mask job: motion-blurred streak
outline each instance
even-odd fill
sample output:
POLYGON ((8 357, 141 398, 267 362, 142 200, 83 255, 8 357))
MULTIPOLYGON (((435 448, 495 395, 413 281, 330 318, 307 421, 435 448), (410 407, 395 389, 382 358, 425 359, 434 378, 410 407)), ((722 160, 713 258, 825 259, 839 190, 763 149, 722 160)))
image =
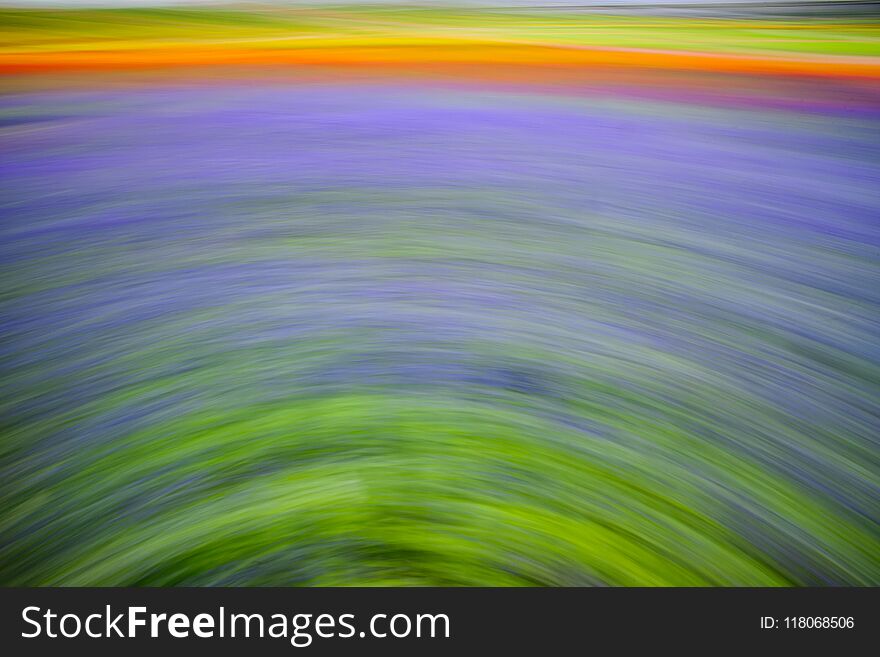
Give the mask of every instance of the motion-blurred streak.
POLYGON ((2 11, 0 116, 0 584, 14 585, 880 585, 878 418, 880 414, 880 129, 876 24, 863 20, 741 20, 385 8, 328 8, 260 10, 2 11))

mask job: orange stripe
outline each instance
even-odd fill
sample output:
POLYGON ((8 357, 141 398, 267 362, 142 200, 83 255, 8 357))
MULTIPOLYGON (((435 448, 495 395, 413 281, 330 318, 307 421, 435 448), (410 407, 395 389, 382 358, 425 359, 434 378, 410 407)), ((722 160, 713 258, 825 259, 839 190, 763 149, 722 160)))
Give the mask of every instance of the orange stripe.
POLYGON ((558 67, 623 67, 688 70, 773 75, 799 75, 845 77, 880 77, 880 60, 867 58, 833 57, 815 59, 729 54, 630 50, 603 48, 571 48, 517 44, 474 44, 445 46, 322 47, 290 49, 184 48, 102 51, 0 53, 0 74, 10 75, 40 71, 151 68, 194 66, 249 65, 295 65, 349 67, 391 67, 406 69, 428 65, 457 64, 495 64, 558 67))

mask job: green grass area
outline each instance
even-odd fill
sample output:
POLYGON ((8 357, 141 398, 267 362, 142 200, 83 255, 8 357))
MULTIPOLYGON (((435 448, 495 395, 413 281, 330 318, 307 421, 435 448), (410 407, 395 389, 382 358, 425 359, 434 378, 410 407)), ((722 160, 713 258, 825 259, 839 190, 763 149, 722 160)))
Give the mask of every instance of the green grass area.
POLYGON ((436 37, 494 41, 536 42, 572 46, 720 52, 777 52, 819 55, 880 56, 880 23, 805 18, 801 19, 767 20, 592 15, 579 13, 542 13, 538 15, 490 10, 360 7, 311 8, 257 10, 156 8, 148 9, 0 10, 0 44, 5 48, 80 48, 100 44, 115 48, 123 42, 185 42, 248 41, 257 43, 297 37, 364 37, 382 39, 436 37))

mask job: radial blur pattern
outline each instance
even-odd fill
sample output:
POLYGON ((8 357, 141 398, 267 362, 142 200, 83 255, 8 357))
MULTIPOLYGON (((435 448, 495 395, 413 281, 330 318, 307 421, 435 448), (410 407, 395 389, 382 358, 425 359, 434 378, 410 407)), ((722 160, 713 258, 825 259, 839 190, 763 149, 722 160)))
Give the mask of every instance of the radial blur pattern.
POLYGON ((0 54, 4 91, 0 97, 0 356, 0 584, 25 585, 880 585, 878 430, 880 426, 880 95, 874 69, 852 73, 870 59, 877 32, 858 26, 868 51, 766 58, 774 66, 838 67, 821 72, 702 70, 668 64, 572 62, 535 71, 527 58, 473 55, 474 70, 439 53, 355 66, 289 63, 233 74, 228 62, 189 72, 69 69, 69 57, 47 65, 34 39, 0 54))

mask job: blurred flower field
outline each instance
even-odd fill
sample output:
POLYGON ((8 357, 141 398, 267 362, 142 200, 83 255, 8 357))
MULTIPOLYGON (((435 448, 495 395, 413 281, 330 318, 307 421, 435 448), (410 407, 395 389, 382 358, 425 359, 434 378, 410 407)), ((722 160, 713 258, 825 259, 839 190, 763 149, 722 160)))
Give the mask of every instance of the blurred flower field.
POLYGON ((0 326, 2 333, 0 461, 0 584, 9 585, 771 586, 880 584, 880 57, 880 20, 825 18, 748 19, 354 6, 0 11, 0 326))

